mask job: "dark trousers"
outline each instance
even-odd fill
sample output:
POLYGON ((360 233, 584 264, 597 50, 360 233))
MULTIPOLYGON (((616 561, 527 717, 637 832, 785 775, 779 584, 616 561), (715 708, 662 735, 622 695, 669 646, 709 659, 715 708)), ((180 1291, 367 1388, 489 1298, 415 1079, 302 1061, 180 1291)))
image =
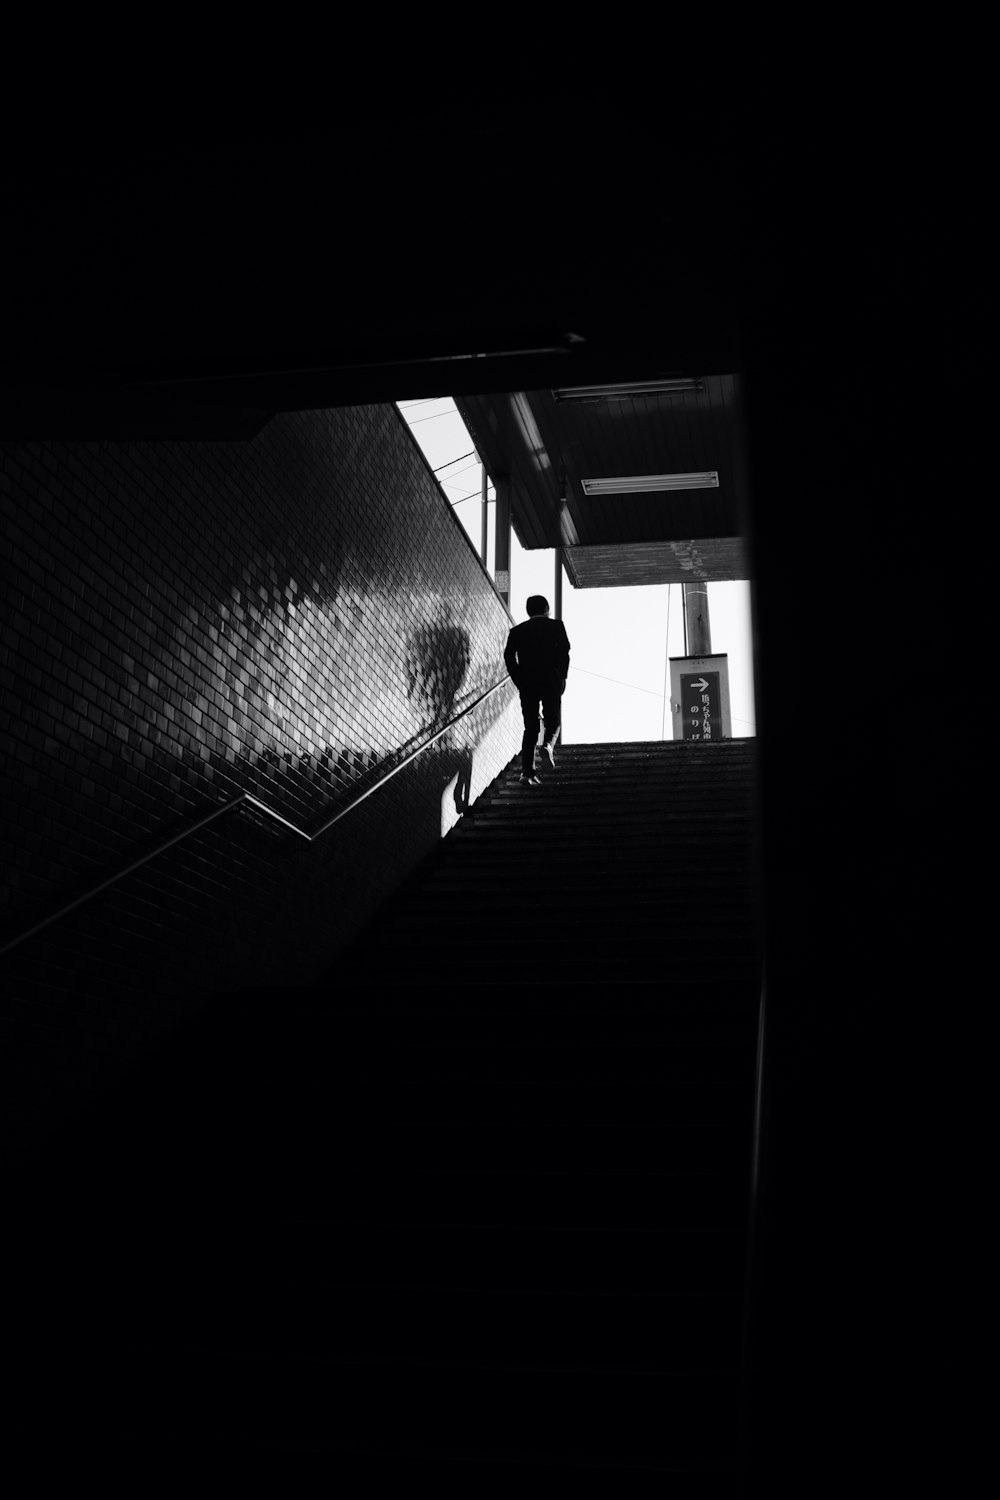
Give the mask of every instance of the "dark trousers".
POLYGON ((520 684, 519 691, 524 727, 521 756, 522 772, 530 775, 534 767, 534 752, 540 728, 539 709, 540 703, 545 726, 545 743, 552 743, 560 726, 561 700, 561 680, 552 682, 520 684))

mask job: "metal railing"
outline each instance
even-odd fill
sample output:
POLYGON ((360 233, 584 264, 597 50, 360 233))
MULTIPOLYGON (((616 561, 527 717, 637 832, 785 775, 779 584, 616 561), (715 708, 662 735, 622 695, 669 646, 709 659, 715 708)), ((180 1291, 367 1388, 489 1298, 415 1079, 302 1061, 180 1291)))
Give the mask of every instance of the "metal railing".
POLYGON ((249 804, 309 844, 316 841, 430 747, 458 722, 512 679, 505 677, 464 708, 376 781, 373 785, 358 794, 313 833, 305 832, 249 793, 243 793, 218 807, 208 814, 59 909, 0 947, 0 957, 102 893, 180 842, 196 833, 218 818, 233 811, 243 804, 249 804))

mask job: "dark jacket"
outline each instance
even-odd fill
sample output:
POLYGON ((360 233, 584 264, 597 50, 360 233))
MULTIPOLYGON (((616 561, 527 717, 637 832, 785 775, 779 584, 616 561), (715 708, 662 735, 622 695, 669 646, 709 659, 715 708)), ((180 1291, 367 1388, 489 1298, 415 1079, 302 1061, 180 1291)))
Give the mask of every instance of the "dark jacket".
POLYGON ((530 618, 511 629, 504 654, 504 659, 510 675, 519 688, 525 683, 534 684, 564 683, 569 672, 570 645, 563 622, 543 615, 530 618))

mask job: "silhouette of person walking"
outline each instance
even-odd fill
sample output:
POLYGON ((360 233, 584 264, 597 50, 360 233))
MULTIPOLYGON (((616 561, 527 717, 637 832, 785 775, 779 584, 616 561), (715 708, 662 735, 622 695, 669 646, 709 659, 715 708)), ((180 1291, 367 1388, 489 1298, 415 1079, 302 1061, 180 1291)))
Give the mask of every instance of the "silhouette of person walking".
POLYGON ((520 783, 531 785, 540 784, 534 773, 534 755, 540 726, 539 707, 540 702, 545 730, 541 754, 554 769, 554 741, 560 727, 561 697, 565 690, 569 667, 570 643, 562 621, 549 619, 549 603, 542 595, 528 597, 526 604, 528 619, 510 630, 504 654, 507 669, 519 691, 524 727, 522 746, 520 783))

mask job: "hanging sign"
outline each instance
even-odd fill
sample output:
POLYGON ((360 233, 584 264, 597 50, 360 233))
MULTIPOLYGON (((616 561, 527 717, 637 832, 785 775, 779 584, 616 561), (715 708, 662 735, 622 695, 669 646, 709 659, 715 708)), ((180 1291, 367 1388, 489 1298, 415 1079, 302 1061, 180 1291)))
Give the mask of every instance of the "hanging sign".
POLYGON ((712 741, 731 738, 731 729, 727 656, 722 654, 713 656, 670 658, 672 699, 673 739, 712 741))
POLYGON ((720 678, 718 672, 681 674, 681 695, 683 738, 691 740, 709 740, 722 738, 722 724, 720 678))

